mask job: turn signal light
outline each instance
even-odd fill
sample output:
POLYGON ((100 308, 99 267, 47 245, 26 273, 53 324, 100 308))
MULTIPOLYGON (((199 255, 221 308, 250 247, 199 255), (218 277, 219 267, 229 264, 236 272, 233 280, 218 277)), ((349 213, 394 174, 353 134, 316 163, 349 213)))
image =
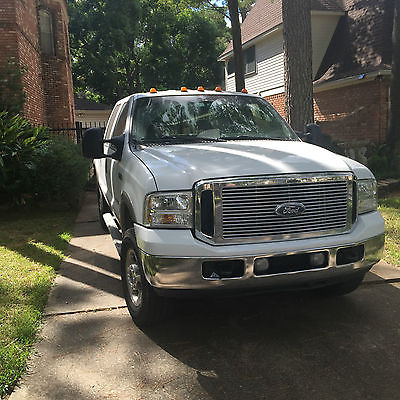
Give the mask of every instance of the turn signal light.
POLYGON ((248 93, 247 89, 244 88, 240 91, 243 93, 247 94, 248 93))
POLYGON ((188 91, 187 87, 183 86, 181 88, 181 92, 187 92, 188 91))
POLYGON ((201 92, 204 92, 204 87, 203 86, 199 86, 197 90, 201 92))
POLYGON ((215 88, 216 93, 217 92, 222 92, 222 88, 218 86, 215 88))
POLYGON ((155 89, 154 87, 150 89, 150 93, 157 93, 156 87, 155 89))

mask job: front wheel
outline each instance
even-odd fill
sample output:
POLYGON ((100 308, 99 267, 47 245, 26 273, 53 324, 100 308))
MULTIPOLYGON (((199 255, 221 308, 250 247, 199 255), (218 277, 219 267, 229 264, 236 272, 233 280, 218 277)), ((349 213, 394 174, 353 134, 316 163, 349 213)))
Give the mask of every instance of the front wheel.
POLYGON ((137 325, 142 326, 151 324, 160 320, 166 315, 169 310, 169 303, 167 299, 159 297, 151 286, 147 281, 140 260, 133 229, 130 229, 125 232, 122 244, 121 261, 121 274, 125 298, 128 310, 133 320, 137 325))

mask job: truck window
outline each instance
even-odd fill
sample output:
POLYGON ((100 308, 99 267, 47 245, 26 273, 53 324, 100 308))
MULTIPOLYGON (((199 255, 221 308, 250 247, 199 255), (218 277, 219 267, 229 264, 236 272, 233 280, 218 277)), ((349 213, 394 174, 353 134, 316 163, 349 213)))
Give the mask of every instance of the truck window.
POLYGON ((111 132, 116 116, 117 115, 120 108, 120 105, 116 105, 113 110, 107 124, 104 137, 107 139, 111 138, 110 137, 111 132))
POLYGON ((112 136, 113 137, 119 136, 124 133, 126 124, 126 120, 128 112, 128 102, 127 102, 122 106, 122 110, 116 123, 115 127, 113 131, 112 136))

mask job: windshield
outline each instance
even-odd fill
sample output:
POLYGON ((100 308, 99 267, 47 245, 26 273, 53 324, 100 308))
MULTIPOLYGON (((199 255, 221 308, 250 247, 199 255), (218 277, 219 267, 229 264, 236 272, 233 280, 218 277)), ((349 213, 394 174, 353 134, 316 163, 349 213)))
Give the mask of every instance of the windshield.
POLYGON ((133 136, 136 142, 144 144, 159 143, 164 144, 209 141, 242 140, 262 139, 269 140, 299 140, 286 123, 273 108, 264 99, 255 97, 235 95, 188 95, 186 96, 145 97, 137 99, 133 119, 133 136))

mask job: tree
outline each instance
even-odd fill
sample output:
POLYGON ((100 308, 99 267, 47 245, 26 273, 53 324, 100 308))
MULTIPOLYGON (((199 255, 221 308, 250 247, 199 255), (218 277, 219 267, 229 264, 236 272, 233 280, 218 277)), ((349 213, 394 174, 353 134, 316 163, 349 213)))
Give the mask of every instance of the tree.
POLYGON ((392 73, 390 93, 390 102, 389 125, 387 140, 387 142, 389 153, 389 160, 392 170, 395 174, 400 174, 400 112, 399 114, 400 106, 400 25, 399 21, 400 15, 400 0, 394 0, 394 15, 392 35, 392 73))
POLYGON ((285 95, 285 111, 287 119, 292 128, 299 131, 304 131, 306 124, 313 122, 313 97, 312 74, 312 47, 311 24, 311 5, 310 0, 282 0, 283 29, 284 65, 285 95))
POLYGON ((255 0, 239 0, 238 4, 239 8, 239 13, 240 13, 242 24, 243 22, 252 8, 255 2, 255 0))
POLYGON ((89 88, 98 95, 99 99, 110 103, 131 93, 147 90, 153 86, 162 89, 178 88, 183 85, 194 87, 201 85, 209 87, 214 86, 221 80, 222 67, 216 60, 226 45, 227 28, 222 15, 217 14, 211 7, 206 7, 197 0, 107 0, 100 2, 93 0, 70 1, 70 25, 74 83, 78 91, 84 91, 89 88))
POLYGON ((245 88, 244 69, 244 64, 242 47, 241 34, 241 30, 240 26, 239 17, 238 0, 227 0, 228 7, 231 24, 232 37, 233 45, 234 61, 235 71, 235 83, 236 91, 240 91, 245 88))

